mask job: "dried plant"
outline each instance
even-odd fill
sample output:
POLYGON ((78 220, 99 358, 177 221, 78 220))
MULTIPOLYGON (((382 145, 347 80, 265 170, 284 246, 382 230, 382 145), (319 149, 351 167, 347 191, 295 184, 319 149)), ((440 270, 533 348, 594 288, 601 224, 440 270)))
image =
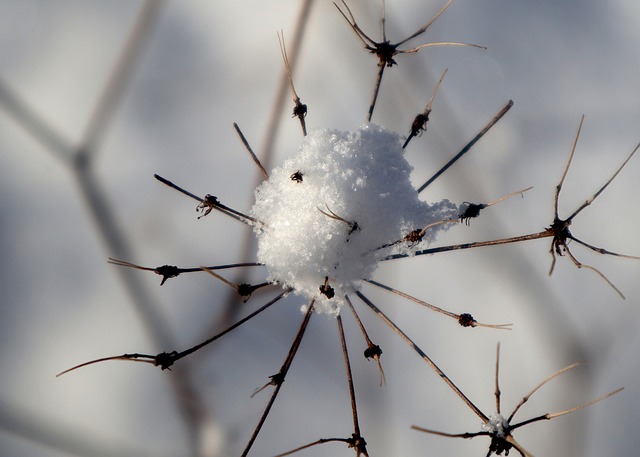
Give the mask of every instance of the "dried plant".
MULTIPOLYGON (((364 281, 454 319, 463 327, 482 327, 496 329, 510 329, 511 324, 480 324, 471 314, 446 311, 372 279, 373 272, 380 261, 438 252, 552 237, 552 255, 567 253, 578 268, 582 266, 568 250, 565 242, 570 238, 598 252, 635 259, 639 258, 596 248, 573 237, 567 228, 574 216, 591 203, 614 179, 638 148, 629 157, 605 184, 566 220, 559 220, 557 209, 560 191, 573 156, 580 129, 574 141, 570 157, 555 192, 555 215, 553 225, 545 231, 523 236, 437 248, 421 249, 424 244, 433 241, 438 230, 479 216, 482 209, 528 191, 531 187, 511 193, 486 204, 463 203, 461 211, 446 200, 427 205, 417 199, 418 192, 411 187, 402 153, 404 147, 397 137, 374 125, 352 132, 317 130, 307 136, 302 116, 301 121, 306 138, 300 154, 273 171, 256 192, 256 203, 248 215, 224 205, 211 195, 202 198, 155 174, 159 181, 199 202, 197 209, 205 216, 215 210, 253 228, 259 241, 258 260, 253 266, 267 266, 267 280, 259 285, 234 284, 213 271, 239 265, 190 268, 180 268, 165 265, 157 268, 142 267, 125 261, 110 259, 116 265, 153 272, 164 277, 162 282, 181 273, 203 271, 232 287, 246 301, 256 289, 271 285, 280 285, 284 291, 255 311, 220 333, 184 351, 163 352, 156 355, 133 353, 100 358, 63 371, 60 375, 95 363, 113 360, 145 362, 167 370, 183 358, 212 343, 254 317, 292 291, 308 299, 303 321, 281 368, 252 397, 269 387, 275 388, 242 454, 248 455, 270 413, 300 346, 311 317, 315 312, 336 318, 346 368, 354 427, 350 438, 323 438, 279 455, 289 455, 317 445, 332 442, 344 442, 359 455, 368 456, 366 442, 359 425, 354 385, 341 316, 342 307, 346 304, 355 317, 367 345, 363 356, 377 360, 381 385, 385 382, 381 361, 382 349, 372 342, 349 297, 354 294, 405 341, 485 423, 485 431, 454 435, 418 428, 431 433, 467 438, 483 435, 492 437, 489 454, 506 452, 514 448, 524 456, 531 455, 515 441, 510 432, 526 424, 560 416, 593 403, 511 424, 511 419, 532 393, 568 368, 553 375, 529 393, 506 421, 500 414, 500 394, 496 372, 496 395, 497 415, 489 417, 477 408, 474 404, 421 348, 360 290, 360 283, 364 281), (405 232, 405 227, 419 220, 427 222, 424 227, 405 232)), ((439 176, 469 150, 512 106, 510 101, 486 127, 434 176, 439 176)), ((235 124, 245 146, 261 169, 260 163, 235 124)), ((593 267, 587 267, 595 271, 622 295, 605 276, 593 267)), ((280 38, 281 50, 286 63, 287 58, 280 38)), ((287 74, 290 79, 291 71, 287 63, 287 74)))
MULTIPOLYGON (((576 267, 590 269, 599 275, 621 298, 625 298, 624 294, 602 273, 594 267, 583 264, 577 260, 569 250, 567 244, 567 240, 573 240, 591 250, 600 254, 636 260, 640 260, 640 256, 616 253, 587 243, 575 237, 569 230, 574 217, 593 202, 615 178, 629 161, 640 147, 640 143, 636 146, 619 167, 600 189, 591 196, 566 219, 562 220, 558 215, 558 207, 560 192, 573 157, 584 119, 584 116, 581 121, 571 149, 571 153, 555 191, 554 204, 554 219, 550 226, 543 231, 514 237, 487 241, 475 242, 425 249, 412 253, 412 255, 423 255, 449 251, 513 243, 551 237, 553 241, 549 252, 552 256, 552 262, 549 275, 553 273, 556 260, 556 256, 568 256, 576 267)), ((521 191, 517 191, 487 204, 471 204, 465 201, 466 209, 459 216, 460 221, 468 223, 469 219, 478 216, 481 209, 499 202, 514 195, 527 191, 532 188, 528 188, 521 191)), ((408 254, 393 254, 383 260, 390 260, 408 257, 408 254)), ((426 182, 433 182, 433 178, 426 182)))
MULTIPOLYGON (((436 14, 431 20, 415 32, 404 39, 392 44, 387 38, 385 26, 386 21, 385 16, 385 7, 384 0, 382 0, 382 13, 381 17, 382 33, 382 41, 377 42, 366 34, 358 25, 353 14, 344 0, 341 1, 347 13, 345 13, 336 2, 334 4, 340 13, 349 24, 352 29, 367 51, 375 55, 379 59, 378 66, 378 71, 371 102, 367 116, 367 122, 371 121, 377 99, 385 68, 398 65, 394 58, 399 54, 415 53, 424 48, 438 46, 467 46, 485 49, 485 47, 473 44, 460 43, 454 42, 444 42, 428 43, 404 50, 399 49, 399 47, 411 40, 423 34, 445 11, 451 4, 453 0, 449 0, 436 14)), ((421 130, 420 126, 417 131, 421 130)))
POLYGON ((536 391, 555 378, 568 371, 581 365, 581 363, 575 363, 560 370, 548 377, 526 394, 513 410, 506 420, 501 413, 501 391, 499 381, 499 365, 500 345, 498 345, 496 358, 495 385, 496 414, 488 415, 481 412, 475 405, 471 406, 472 411, 478 415, 483 422, 482 431, 457 434, 452 434, 433 430, 417 426, 411 426, 416 430, 440 436, 456 438, 473 438, 479 436, 489 436, 491 440, 487 457, 493 454, 502 455, 509 455, 510 450, 515 449, 522 457, 532 457, 532 455, 516 441, 512 434, 515 430, 529 424, 545 420, 550 420, 579 410, 619 393, 623 388, 618 389, 581 405, 557 412, 543 414, 517 423, 513 423, 514 416, 536 391))
POLYGON ((297 93, 294 86, 291 68, 286 50, 284 38, 284 33, 281 31, 278 36, 281 52, 290 84, 294 105, 292 116, 298 118, 302 129, 303 135, 306 136, 307 132, 305 119, 307 114, 307 105, 302 103, 300 98, 297 93))
MULTIPOLYGON (((471 401, 434 360, 448 355, 432 356, 418 346, 364 291, 367 286, 381 289, 452 319, 464 328, 483 328, 487 331, 513 329, 512 324, 492 324, 477 321, 469 312, 448 311, 374 279, 374 274, 380 262, 411 258, 416 264, 427 259, 412 259, 417 256, 547 238, 551 238, 552 274, 557 256, 567 256, 577 268, 591 269, 622 297, 622 293, 598 268, 580 263, 567 246, 571 240, 597 253, 638 260, 638 256, 618 253, 584 242, 568 231, 574 219, 609 186, 639 148, 639 144, 603 186, 565 219, 560 218, 558 209, 560 194, 572 161, 582 126, 581 121, 567 162, 555 191, 553 223, 543 231, 493 240, 433 247, 440 232, 457 226, 468 225, 486 208, 532 189, 528 187, 487 203, 464 202, 460 206, 444 200, 427 203, 418 196, 463 157, 513 107, 511 100, 456 154, 421 186, 414 188, 409 177, 410 167, 403 155, 412 139, 423 134, 447 70, 443 72, 424 110, 416 116, 405 138, 372 124, 346 131, 323 129, 306 130, 307 105, 302 103, 293 83, 294 59, 289 60, 282 30, 277 36, 285 69, 285 77, 294 102, 293 115, 300 124, 304 138, 300 152, 270 172, 253 150, 236 122, 233 126, 264 181, 256 191, 256 204, 248 211, 240 211, 224 204, 212 193, 201 197, 157 174, 156 180, 196 201, 197 218, 208 224, 217 213, 222 214, 251 229, 258 243, 257 261, 183 268, 167 264, 154 268, 119 259, 130 258, 127 250, 114 249, 108 263, 118 266, 161 275, 161 287, 169 279, 188 273, 199 272, 227 285, 246 303, 255 294, 264 304, 187 349, 172 349, 158 353, 134 352, 94 359, 62 371, 58 376, 98 363, 117 360, 146 363, 168 371, 178 362, 231 333, 289 295, 296 294, 304 304, 302 321, 280 368, 268 378, 268 382, 254 391, 252 398, 271 388, 271 394, 250 436, 246 439, 242 457, 251 452, 289 373, 314 314, 323 314, 335 319, 346 375, 353 426, 339 437, 322 438, 278 455, 290 455, 316 446, 337 442, 346 444, 358 456, 368 456, 370 451, 360 424, 356 390, 343 322, 346 308, 354 318, 363 342, 365 358, 376 362, 380 387, 385 384, 381 346, 374 343, 352 300, 356 297, 386 325, 408 345, 484 423, 482 432, 451 434, 413 426, 418 430, 437 435, 467 438, 488 435, 491 439, 488 455, 507 453, 513 449, 525 457, 530 455, 512 436, 513 431, 527 424, 555 418, 583 408, 617 393, 620 389, 579 406, 555 413, 548 413, 514 424, 512 418, 533 393, 559 375, 577 366, 572 365, 550 376, 528 393, 505 420, 501 413, 499 380, 499 348, 496 364, 496 415, 486 415, 471 401), (219 270, 254 268, 265 278, 256 284, 228 279, 219 270)), ((451 42, 426 43, 406 50, 399 48, 423 34, 451 4, 449 0, 432 19, 412 34, 394 44, 387 39, 385 27, 385 5, 383 0, 381 17, 382 41, 375 41, 361 29, 347 3, 343 0, 341 5, 334 5, 367 50, 378 58, 378 72, 366 119, 370 123, 375 108, 385 68, 396 65, 395 57, 433 46, 483 46, 451 42)), ((85 182, 84 168, 99 134, 101 117, 108 107, 96 110, 96 120, 91 121, 85 144, 70 161, 85 182)), ((121 90, 116 76, 116 88, 107 88, 107 95, 121 90)), ((176 342, 165 340, 161 345, 177 348, 176 342)), ((188 417, 190 402, 185 400, 183 407, 188 417)))

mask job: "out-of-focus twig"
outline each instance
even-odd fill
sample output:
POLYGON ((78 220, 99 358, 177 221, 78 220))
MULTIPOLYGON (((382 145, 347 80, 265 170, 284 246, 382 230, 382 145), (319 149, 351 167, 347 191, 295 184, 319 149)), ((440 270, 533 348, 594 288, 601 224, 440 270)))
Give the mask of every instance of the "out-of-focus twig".
MULTIPOLYGON (((111 74, 108 79, 77 146, 66 139, 24 102, 7 84, 0 82, 0 104, 20 125, 49 151, 68 165, 79 187, 79 191, 94 222, 103 244, 110 255, 120 258, 133 258, 131 246, 117 222, 117 218, 93 168, 93 159, 123 96, 129 81, 163 5, 164 0, 146 0, 143 4, 111 74)), ((117 273, 154 345, 161 347, 174 347, 174 342, 168 324, 155 305, 153 297, 140 279, 120 268, 117 273)), ((187 426, 192 456, 198 453, 200 428, 204 420, 204 412, 188 377, 188 372, 184 366, 180 373, 176 372, 170 377, 177 402, 187 426)))

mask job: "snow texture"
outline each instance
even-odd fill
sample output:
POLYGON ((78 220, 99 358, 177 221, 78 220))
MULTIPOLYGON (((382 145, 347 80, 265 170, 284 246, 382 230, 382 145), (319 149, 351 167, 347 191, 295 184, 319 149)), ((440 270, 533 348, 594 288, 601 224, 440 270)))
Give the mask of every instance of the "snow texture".
POLYGON ((398 242, 413 230, 420 229, 433 222, 457 218, 457 207, 446 200, 431 204, 421 201, 410 181, 411 167, 404 157, 399 136, 374 125, 367 125, 357 130, 345 132, 327 129, 313 130, 305 139, 297 154, 272 171, 269 178, 258 187, 252 215, 261 222, 255 229, 258 242, 258 260, 268 267, 268 278, 315 302, 316 311, 335 315, 345 303, 344 296, 358 289, 363 279, 371 279, 380 260, 394 252, 408 253, 435 239, 435 233, 450 224, 441 224, 429 229, 420 243, 398 242), (319 293, 326 280, 335 293, 333 297, 319 293))
POLYGON ((482 430, 490 433, 494 436, 496 436, 500 438, 504 438, 509 427, 509 423, 503 417, 501 414, 495 414, 490 417, 489 421, 482 425, 482 430))

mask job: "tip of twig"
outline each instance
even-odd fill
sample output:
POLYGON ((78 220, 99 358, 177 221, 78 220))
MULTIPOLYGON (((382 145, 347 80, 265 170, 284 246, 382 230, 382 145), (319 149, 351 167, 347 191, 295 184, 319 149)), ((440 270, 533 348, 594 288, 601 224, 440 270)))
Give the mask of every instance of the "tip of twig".
POLYGON ((91 365, 106 361, 115 360, 121 360, 148 363, 156 365, 156 357, 154 356, 142 354, 125 354, 123 355, 113 356, 101 358, 82 363, 56 374, 56 378, 60 377, 66 374, 81 368, 91 365))

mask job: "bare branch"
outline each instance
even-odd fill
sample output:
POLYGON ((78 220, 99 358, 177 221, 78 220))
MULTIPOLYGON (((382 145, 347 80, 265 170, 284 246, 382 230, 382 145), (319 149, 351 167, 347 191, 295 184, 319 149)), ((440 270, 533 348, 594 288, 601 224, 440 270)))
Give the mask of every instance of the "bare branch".
POLYGON ((280 370, 277 374, 272 376, 271 379, 275 387, 271 397, 254 431, 241 456, 246 457, 254 443, 274 403, 300 345, 312 314, 313 315, 314 301, 311 301, 306 312, 297 334, 290 349, 280 370))
POLYGON ((394 254, 386 257, 381 261, 393 260, 412 256, 427 255, 441 252, 445 252, 475 248, 488 246, 492 246, 505 244, 509 244, 537 239, 551 237, 553 236, 553 230, 548 229, 543 231, 530 234, 507 238, 476 242, 465 243, 454 245, 444 246, 426 249, 418 251, 412 254, 394 254))
POLYGON ((469 47, 473 47, 485 50, 487 49, 487 47, 473 44, 456 42, 434 42, 432 43, 428 43, 421 45, 417 46, 414 48, 406 50, 398 51, 398 55, 399 54, 415 53, 424 48, 430 47, 449 46, 469 47))
POLYGON ((214 209, 230 217, 247 225, 253 226, 259 222, 252 217, 235 210, 223 204, 214 196, 207 194, 203 199, 157 174, 153 174, 157 180, 170 187, 199 202, 199 204, 196 209, 198 211, 202 211, 203 213, 199 218, 206 216, 214 209))
POLYGON ((521 400, 517 405, 507 420, 510 423, 517 412, 529 399, 534 393, 546 384, 555 378, 568 371, 584 364, 583 362, 576 362, 558 371, 545 379, 535 387, 527 394, 521 400))
POLYGON ((467 153, 475 144, 479 140, 506 114, 513 105, 513 101, 511 99, 494 117, 469 143, 463 147, 459 153, 455 156, 437 172, 421 186, 417 189, 419 194, 425 189, 457 161, 467 153))
POLYGON ((281 53, 284 61, 286 70, 288 77, 293 98, 295 105, 293 111, 293 117, 298 117, 304 136, 307 136, 305 118, 307 114, 307 105, 303 104, 295 89, 293 81, 292 72, 287 55, 283 31, 281 30, 278 35, 281 53))
POLYGON ((419 29, 415 32, 403 40, 402 40, 395 45, 399 46, 422 34, 442 15, 451 4, 454 0, 448 0, 446 4, 440 9, 432 19, 419 29))
POLYGON ((402 147, 404 149, 405 149, 413 137, 418 136, 424 131, 426 131, 426 125, 429 119, 432 104, 437 93, 448 70, 449 69, 445 69, 436 85, 426 106, 424 111, 415 117, 412 123, 411 130, 409 134, 402 147))
POLYGON ((344 0, 341 0, 349 15, 349 17, 342 11, 338 4, 334 2, 334 5, 349 24, 356 35, 362 42, 366 49, 373 50, 372 46, 376 46, 378 44, 372 39, 358 26, 354 16, 350 9, 344 0))
POLYGON ((584 268, 588 269, 594 272, 602 278, 622 299, 626 299, 625 295, 621 291, 621 290, 614 285, 601 271, 594 267, 590 265, 584 264, 577 260, 577 259, 571 252, 566 245, 564 251, 577 268, 581 269, 584 268))
POLYGON ((495 380, 495 389, 496 411, 499 414, 501 414, 501 393, 499 385, 499 375, 500 353, 500 343, 498 343, 496 350, 496 357, 495 380))
POLYGON ((460 221, 466 223, 467 227, 471 218, 475 218, 479 216, 481 211, 486 208, 492 206, 513 196, 519 194, 524 197, 523 193, 527 191, 532 189, 534 187, 528 187, 528 188, 521 190, 513 192, 498 199, 488 203, 484 204, 478 204, 467 202, 462 202, 467 205, 465 211, 461 214, 459 216, 460 221))
POLYGON ((445 310, 391 287, 383 284, 374 280, 364 280, 371 284, 393 293, 442 314, 454 319, 461 325, 464 327, 484 327, 497 329, 510 330, 511 324, 486 324, 477 322, 469 313, 458 314, 445 310))
POLYGON ((232 123, 243 144, 250 155, 252 159, 259 169, 259 170, 265 179, 268 179, 268 174, 262 165, 260 161, 249 144, 247 140, 242 132, 239 127, 237 123, 232 123))
POLYGON ((470 400, 432 360, 427 354, 414 343, 405 333, 365 296, 360 291, 355 291, 356 295, 368 306, 390 327, 424 360, 463 401, 480 419, 486 422, 490 419, 470 400))
POLYGON ((367 122, 371 121, 384 72, 384 67, 390 67, 397 64, 394 58, 397 54, 410 53, 414 53, 425 47, 449 45, 456 46, 471 46, 487 49, 482 46, 451 42, 430 43, 422 45, 406 50, 397 49, 403 44, 425 32, 430 25, 448 8, 452 0, 449 0, 445 5, 428 23, 406 38, 394 44, 387 39, 385 27, 386 19, 385 15, 384 0, 382 3, 381 24, 383 37, 381 42, 377 42, 367 35, 358 25, 353 14, 344 0, 341 1, 348 13, 345 13, 335 2, 334 4, 340 13, 349 24, 351 28, 362 43, 367 51, 376 55, 379 61, 378 64, 379 68, 367 117, 367 122))
POLYGON ((231 287, 243 298, 243 302, 246 303, 253 293, 257 290, 263 287, 268 286, 274 284, 271 282, 264 282, 256 285, 246 284, 248 283, 235 284, 227 280, 213 271, 212 269, 203 266, 201 269, 210 275, 218 279, 231 287))
MULTIPOLYGON (((639 143, 616 171, 604 185, 593 195, 589 198, 569 216, 566 220, 570 221, 585 208, 591 204, 608 186, 616 177, 633 156, 640 147, 640 143, 639 143)), ((571 154, 573 156, 573 149, 571 154)))
POLYGON ((477 436, 488 436, 492 435, 488 432, 483 431, 479 432, 470 432, 466 433, 454 434, 438 431, 421 427, 412 424, 411 429, 427 433, 445 437, 458 438, 473 438, 477 436))
POLYGON ((349 443, 351 439, 341 438, 323 438, 316 441, 299 447, 290 451, 274 456, 275 457, 284 457, 298 452, 317 445, 326 443, 331 442, 342 442, 349 443))
POLYGON ((619 389, 603 395, 591 401, 581 405, 562 411, 554 413, 548 413, 522 422, 514 425, 510 428, 514 429, 536 422, 544 420, 550 420, 557 417, 571 413, 592 405, 603 400, 612 396, 624 390, 624 388, 619 388, 619 389))
POLYGON ((355 440, 354 446, 356 451, 357 456, 363 455, 368 457, 365 440, 361 435, 357 409, 355 391, 351 369, 351 365, 349 359, 341 316, 338 314, 336 317, 342 350, 344 358, 348 382, 354 428, 354 432, 352 436, 355 440))
POLYGON ((121 260, 110 257, 108 259, 108 263, 120 266, 132 268, 145 271, 151 271, 163 277, 160 285, 163 285, 167 279, 173 278, 183 273, 199 272, 205 270, 216 270, 257 266, 262 266, 262 264, 254 262, 239 263, 204 267, 182 268, 171 265, 165 265, 153 268, 138 265, 122 260, 121 260))
POLYGON ((369 337, 367 332, 350 299, 348 295, 345 295, 345 299, 353 315, 354 316, 367 344, 367 349, 363 352, 366 359, 374 359, 377 363, 379 371, 379 385, 382 386, 385 382, 385 378, 384 371, 381 364, 381 359, 382 351, 380 347, 372 342, 372 341, 369 337))
POLYGON ((556 187, 554 202, 555 218, 558 219, 559 217, 558 209, 559 197, 562 187, 570 166, 573 158, 582 127, 584 120, 584 114, 581 118, 572 146, 570 154, 562 174, 559 182, 556 187))
POLYGON ((188 349, 181 352, 173 351, 169 353, 165 352, 155 355, 142 354, 138 353, 128 354, 106 357, 83 363, 61 372, 56 376, 60 376, 80 368, 100 362, 114 360, 123 360, 150 363, 155 366, 159 366, 163 370, 168 369, 177 361, 187 356, 208 345, 223 336, 229 333, 259 314, 281 299, 289 293, 291 289, 287 289, 276 297, 252 313, 237 322, 225 330, 206 340, 188 349))

